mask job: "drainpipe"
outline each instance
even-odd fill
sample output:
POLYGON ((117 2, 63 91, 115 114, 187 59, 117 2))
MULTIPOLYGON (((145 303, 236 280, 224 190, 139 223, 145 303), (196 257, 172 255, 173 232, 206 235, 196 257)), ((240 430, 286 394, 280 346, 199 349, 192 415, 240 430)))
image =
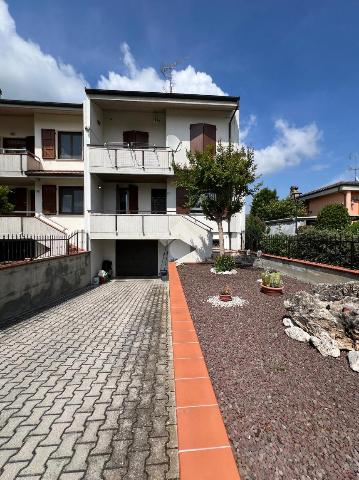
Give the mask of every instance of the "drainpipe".
POLYGON ((239 102, 238 100, 236 107, 233 112, 230 119, 228 126, 228 139, 230 145, 232 141, 232 136, 231 132, 232 122, 235 115, 239 108, 239 102))

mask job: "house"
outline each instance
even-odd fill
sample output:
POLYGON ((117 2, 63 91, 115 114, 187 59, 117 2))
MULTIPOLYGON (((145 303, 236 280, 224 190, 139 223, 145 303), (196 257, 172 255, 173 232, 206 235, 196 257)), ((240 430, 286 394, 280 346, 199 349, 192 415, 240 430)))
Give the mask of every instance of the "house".
MULTIPOLYGON (((53 234, 84 229, 83 192, 83 125, 82 104, 27 101, 0 99, 0 184, 9 186, 13 191, 10 200, 15 206, 13 216, 22 216, 26 218, 27 233, 38 234, 53 234), (32 218, 36 213, 37 219, 32 218)), ((16 230, 16 217, 12 224, 9 218, 0 224, 0 233, 24 233, 16 230)))
POLYGON ((340 203, 346 206, 349 214, 353 217, 359 216, 359 181, 342 181, 325 186, 300 195, 298 199, 303 201, 306 207, 309 216, 317 216, 323 207, 330 204, 340 203))
MULTIPOLYGON (((238 147, 239 129, 236 113, 239 107, 239 97, 169 93, 121 91, 86 89, 84 104, 69 104, 0 100, 0 183, 9 185, 13 190, 14 214, 23 216, 36 215, 36 219, 69 232, 84 228, 89 235, 93 275, 100 269, 104 260, 111 260, 115 276, 157 275, 170 259, 192 262, 203 260, 212 254, 212 241, 218 240, 217 225, 203 217, 200 206, 190 211, 185 206, 186 192, 176 187, 172 162, 187 163, 186 151, 201 150, 220 141, 226 146, 230 142, 238 147)), ((230 226, 225 222, 225 247, 235 249, 241 248, 241 233, 244 229, 245 216, 243 211, 231 218, 230 226)), ((0 220, 0 234, 5 233, 0 220)))

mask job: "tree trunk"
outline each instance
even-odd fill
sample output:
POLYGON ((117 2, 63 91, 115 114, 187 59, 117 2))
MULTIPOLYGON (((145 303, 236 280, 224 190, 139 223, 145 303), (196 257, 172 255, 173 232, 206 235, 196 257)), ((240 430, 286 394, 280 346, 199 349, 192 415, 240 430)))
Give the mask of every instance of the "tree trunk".
POLYGON ((222 220, 218 220, 217 223, 218 227, 219 239, 219 245, 220 255, 224 255, 225 254, 224 241, 223 225, 222 220))

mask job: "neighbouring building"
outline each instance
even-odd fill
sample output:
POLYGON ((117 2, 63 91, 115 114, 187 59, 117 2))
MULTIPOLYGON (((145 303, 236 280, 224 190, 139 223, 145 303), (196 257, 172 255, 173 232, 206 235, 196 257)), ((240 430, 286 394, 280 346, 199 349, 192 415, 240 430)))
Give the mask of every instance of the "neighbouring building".
MULTIPOLYGON (((35 229, 55 227, 68 233, 81 229, 88 232, 93 275, 100 269, 104 260, 111 260, 116 276, 157 275, 170 259, 192 262, 203 260, 211 255, 212 241, 219 239, 216 224, 205 219, 199 207, 189 211, 185 208, 186 195, 182 189, 176 188, 172 162, 186 163, 186 151, 201 150, 220 141, 226 146, 230 142, 238 146, 239 130, 236 113, 239 106, 239 97, 169 93, 139 92, 87 89, 84 104, 73 104, 0 100, 0 183, 11 186, 15 211, 12 215, 26 217, 35 229)), ((232 217, 230 225, 225 224, 225 243, 227 248, 238 249, 242 247, 241 238, 245 220, 244 211, 232 217)), ((12 233, 9 218, 1 217, 0 233, 12 233)))
POLYGON ((322 187, 300 195, 299 199, 303 201, 307 209, 308 216, 317 216, 324 206, 331 204, 339 203, 345 205, 349 214, 353 217, 359 216, 359 181, 343 181, 322 187))

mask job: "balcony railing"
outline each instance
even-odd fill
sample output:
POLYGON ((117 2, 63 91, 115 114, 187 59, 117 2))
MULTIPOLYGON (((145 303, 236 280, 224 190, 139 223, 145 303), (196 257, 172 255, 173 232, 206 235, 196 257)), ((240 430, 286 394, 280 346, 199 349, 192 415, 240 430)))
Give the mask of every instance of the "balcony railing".
POLYGON ((18 176, 26 175, 26 171, 43 170, 41 162, 35 155, 25 149, 0 149, 0 176, 9 176, 13 175, 18 176))
POLYGON ((89 145, 89 155, 90 171, 95 172, 108 171, 122 173, 138 173, 173 174, 172 164, 174 157, 174 151, 165 147, 157 147, 135 148, 132 146, 124 144, 113 144, 109 145, 89 145))

